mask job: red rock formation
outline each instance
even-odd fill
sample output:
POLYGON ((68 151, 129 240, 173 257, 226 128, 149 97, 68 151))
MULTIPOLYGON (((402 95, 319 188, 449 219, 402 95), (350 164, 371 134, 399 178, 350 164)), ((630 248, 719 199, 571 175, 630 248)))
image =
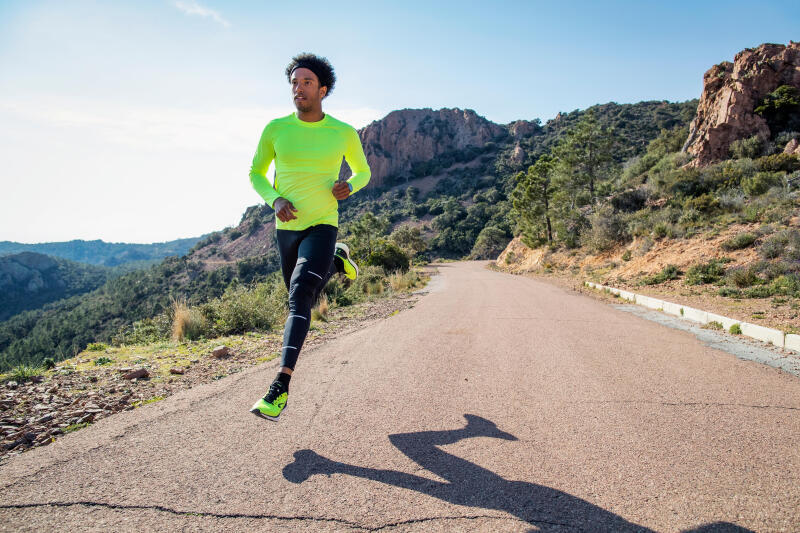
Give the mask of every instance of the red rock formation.
MULTIPOLYGON (((374 122, 358 131, 371 169, 372 176, 369 187, 380 187, 388 176, 410 176, 414 163, 429 161, 440 155, 472 146, 479 147, 506 132, 505 128, 478 115, 473 110, 449 109, 445 108, 435 111, 431 109, 406 109, 392 112, 382 119, 374 122)), ((345 163, 342 174, 349 175, 350 171, 345 163)))
POLYGON ((766 95, 782 85, 789 85, 800 88, 800 43, 790 41, 789 45, 763 44, 754 49, 745 49, 735 56, 734 63, 724 62, 709 69, 704 76, 704 86, 696 117, 691 123, 689 136, 682 150, 696 157, 689 165, 702 166, 727 158, 730 144, 734 141, 756 135, 767 138, 770 134, 766 121, 754 112, 755 108, 766 95))

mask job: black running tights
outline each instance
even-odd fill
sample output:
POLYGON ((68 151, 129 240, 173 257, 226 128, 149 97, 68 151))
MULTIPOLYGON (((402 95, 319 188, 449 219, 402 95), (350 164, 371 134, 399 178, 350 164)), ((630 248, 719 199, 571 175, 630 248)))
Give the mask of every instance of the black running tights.
POLYGON ((311 310, 332 274, 336 272, 333 260, 338 228, 331 225, 321 224, 299 231, 277 229, 277 242, 280 255, 282 272, 289 295, 289 315, 285 324, 281 366, 293 369, 309 329, 311 317, 311 310))

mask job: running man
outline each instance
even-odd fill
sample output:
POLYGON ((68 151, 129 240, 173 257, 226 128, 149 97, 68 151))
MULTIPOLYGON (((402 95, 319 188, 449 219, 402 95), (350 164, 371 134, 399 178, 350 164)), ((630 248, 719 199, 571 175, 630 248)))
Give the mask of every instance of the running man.
POLYGON ((322 112, 322 100, 332 92, 336 79, 334 71, 327 59, 310 54, 300 54, 292 59, 285 72, 290 85, 296 112, 268 123, 263 132, 254 157, 249 176, 254 188, 276 213, 276 232, 282 272, 289 295, 289 315, 285 324, 281 366, 266 395, 255 403, 250 412, 265 418, 276 421, 287 404, 290 379, 309 328, 312 308, 331 275, 338 271, 353 279, 358 275, 357 266, 350 260, 348 246, 336 242, 338 227, 338 202, 367 185, 371 174, 358 134, 354 128, 322 112), (354 172, 346 182, 338 181, 343 156, 354 172), (273 158, 275 162, 274 186, 264 177, 273 158))

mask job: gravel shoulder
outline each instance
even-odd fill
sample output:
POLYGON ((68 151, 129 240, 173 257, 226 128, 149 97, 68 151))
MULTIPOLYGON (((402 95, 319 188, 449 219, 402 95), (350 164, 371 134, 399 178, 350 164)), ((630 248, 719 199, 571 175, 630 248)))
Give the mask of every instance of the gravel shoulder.
MULTIPOLYGON (((55 368, 24 382, 10 380, 0 384, 0 465, 12 456, 36 447, 49 445, 65 434, 82 429, 99 420, 123 411, 129 411, 164 399, 178 392, 218 380, 279 357, 283 331, 263 333, 249 333, 202 341, 170 342, 136 346, 108 346, 96 351, 87 350, 72 358, 59 362, 55 368)), ((425 289, 414 292, 388 293, 365 302, 345 307, 334 307, 327 314, 326 319, 313 322, 304 346, 309 349, 361 329, 413 306, 425 289)), ((425 273, 435 272, 435 267, 425 267, 425 273)))

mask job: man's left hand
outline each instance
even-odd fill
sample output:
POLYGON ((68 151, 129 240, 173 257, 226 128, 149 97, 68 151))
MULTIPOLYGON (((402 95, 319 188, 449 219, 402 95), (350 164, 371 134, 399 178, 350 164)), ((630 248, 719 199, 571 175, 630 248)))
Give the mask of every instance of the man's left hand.
POLYGON ((336 182, 333 187, 332 192, 334 196, 337 200, 343 200, 347 198, 351 194, 349 186, 346 182, 336 182))

